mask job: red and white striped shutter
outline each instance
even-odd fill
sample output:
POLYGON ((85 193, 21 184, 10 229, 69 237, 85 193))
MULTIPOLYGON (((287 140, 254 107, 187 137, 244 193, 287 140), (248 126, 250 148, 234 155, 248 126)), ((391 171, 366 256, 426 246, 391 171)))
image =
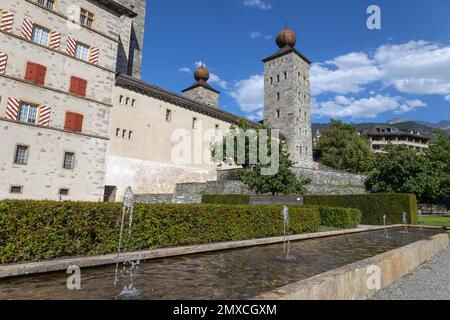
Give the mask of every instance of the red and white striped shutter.
POLYGON ((45 126, 49 126, 50 121, 51 109, 50 107, 41 105, 39 108, 39 114, 38 121, 38 125, 45 126))
POLYGON ((50 36, 50 48, 56 50, 57 50, 60 48, 61 38, 61 33, 60 33, 56 31, 51 31, 50 36))
POLYGON ((19 99, 11 98, 12 97, 8 98, 6 113, 6 118, 12 120, 17 120, 18 116, 19 109, 20 105, 20 101, 19 99))
POLYGON ((91 47, 90 50, 90 63, 94 64, 98 64, 99 54, 99 49, 95 47, 91 47))
POLYGON ((70 56, 74 56, 75 55, 76 43, 76 39, 72 37, 68 37, 67 42, 67 44, 66 53, 70 55, 70 56))
POLYGON ((6 70, 7 61, 8 59, 8 55, 5 53, 0 52, 0 74, 4 74, 6 70))
POLYGON ((23 38, 28 39, 26 40, 31 40, 33 31, 33 23, 32 21, 28 19, 24 19, 22 26, 21 34, 23 38))
POLYGON ((0 15, 0 31, 7 32, 12 32, 13 23, 14 19, 14 14, 9 12, 5 10, 1 10, 0 15))

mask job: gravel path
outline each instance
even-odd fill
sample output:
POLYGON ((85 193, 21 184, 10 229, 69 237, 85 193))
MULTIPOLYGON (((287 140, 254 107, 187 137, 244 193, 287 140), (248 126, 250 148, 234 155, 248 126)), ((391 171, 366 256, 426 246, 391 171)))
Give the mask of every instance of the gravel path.
POLYGON ((395 282, 389 287, 382 290, 375 295, 372 299, 379 300, 450 300, 450 249, 447 249, 430 261, 420 266, 415 272, 400 279, 395 282))

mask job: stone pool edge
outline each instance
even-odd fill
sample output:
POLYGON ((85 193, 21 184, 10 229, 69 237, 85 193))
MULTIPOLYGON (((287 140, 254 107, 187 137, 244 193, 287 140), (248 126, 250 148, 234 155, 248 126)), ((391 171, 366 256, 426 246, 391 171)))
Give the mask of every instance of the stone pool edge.
POLYGON ((320 274, 259 295, 253 298, 255 300, 365 300, 377 293, 379 289, 370 289, 367 284, 370 276, 373 275, 373 266, 380 266, 381 274, 381 289, 386 288, 395 281, 413 271, 422 264, 426 262, 450 246, 450 230, 442 233, 435 235, 427 239, 421 240, 376 256, 347 265, 343 267, 320 274))
MULTIPOLYGON (((115 264, 121 262, 140 259, 141 260, 148 260, 211 252, 273 244, 284 242, 284 237, 273 237, 271 238, 266 238, 237 241, 178 247, 164 248, 135 252, 116 254, 67 258, 18 264, 0 265, 0 279, 52 272, 66 270, 70 266, 75 265, 82 268, 96 267, 115 264)), ((384 229, 384 226, 373 226, 343 230, 332 231, 294 235, 289 237, 290 241, 295 241, 357 233, 384 229)), ((387 228, 397 228, 404 225, 391 225, 387 228)))

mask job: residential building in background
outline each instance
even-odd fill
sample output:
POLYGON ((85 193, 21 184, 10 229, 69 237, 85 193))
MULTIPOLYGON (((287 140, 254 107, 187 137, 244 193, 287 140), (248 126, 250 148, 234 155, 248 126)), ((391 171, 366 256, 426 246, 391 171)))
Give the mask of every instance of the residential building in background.
POLYGON ((431 138, 423 135, 417 131, 411 131, 407 132, 390 125, 378 125, 363 131, 361 133, 369 138, 369 141, 374 152, 383 152, 384 148, 388 145, 404 145, 419 152, 422 152, 428 149, 428 143, 431 138))

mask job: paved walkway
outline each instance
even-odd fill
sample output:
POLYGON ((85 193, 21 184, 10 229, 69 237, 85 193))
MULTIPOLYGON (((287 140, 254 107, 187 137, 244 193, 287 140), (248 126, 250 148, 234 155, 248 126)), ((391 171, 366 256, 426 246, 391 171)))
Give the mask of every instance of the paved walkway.
POLYGON ((420 266, 415 272, 400 279, 395 282, 389 287, 382 290, 372 298, 376 300, 450 300, 450 249, 448 249, 437 256, 430 261, 420 266))

